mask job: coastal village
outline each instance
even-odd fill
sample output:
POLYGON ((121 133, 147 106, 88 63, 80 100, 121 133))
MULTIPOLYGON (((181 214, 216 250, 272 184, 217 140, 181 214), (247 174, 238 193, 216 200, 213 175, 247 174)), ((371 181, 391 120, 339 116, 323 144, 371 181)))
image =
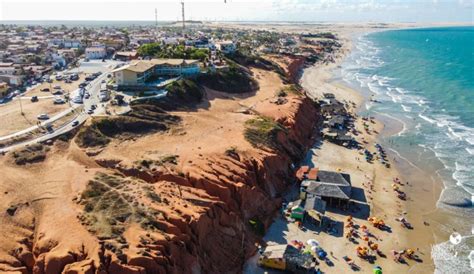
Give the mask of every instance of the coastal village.
POLYGON ((357 114, 362 99, 341 96, 341 89, 311 91, 302 80, 303 70, 312 67, 336 65, 348 49, 344 39, 335 33, 320 29, 281 31, 270 28, 207 25, 198 23, 167 26, 91 27, 0 25, 0 118, 0 159, 6 183, 1 186, 2 227, 0 231, 0 271, 12 273, 346 273, 405 273, 429 261, 429 249, 417 247, 416 242, 399 241, 397 236, 428 224, 410 216, 404 209, 410 184, 402 179, 389 155, 376 139, 384 126, 373 118, 357 114), (39 183, 21 183, 36 177, 39 183), (27 175, 18 175, 18 169, 24 169, 27 175), (17 187, 25 193, 12 194, 17 187), (59 219, 56 229, 48 228, 59 219))

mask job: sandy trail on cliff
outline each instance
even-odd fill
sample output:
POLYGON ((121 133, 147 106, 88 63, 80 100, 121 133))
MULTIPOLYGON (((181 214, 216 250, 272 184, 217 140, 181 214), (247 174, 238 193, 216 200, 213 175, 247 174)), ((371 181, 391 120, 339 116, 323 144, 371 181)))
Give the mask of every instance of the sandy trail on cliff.
MULTIPOLYGON (((25 266, 31 270, 33 266, 51 273, 58 273, 63 270, 96 269, 102 261, 99 241, 82 219, 78 218, 83 212, 82 206, 77 203, 78 194, 83 191, 98 172, 111 173, 113 169, 105 167, 101 159, 120 162, 123 166, 134 167, 139 160, 146 159, 157 160, 166 155, 176 155, 177 165, 162 165, 171 175, 157 182, 152 181, 153 191, 159 195, 156 199, 167 203, 152 204, 139 193, 145 189, 133 185, 114 192, 125 198, 127 194, 138 197, 136 202, 124 204, 134 212, 140 204, 159 212, 167 218, 156 218, 166 233, 146 233, 136 222, 126 226, 123 235, 129 247, 123 252, 128 256, 128 264, 144 266, 163 274, 164 257, 154 250, 152 257, 161 264, 152 263, 149 257, 142 255, 144 243, 154 241, 162 244, 161 248, 183 241, 190 241, 190 237, 208 238, 208 234, 224 238, 242 232, 242 227, 235 227, 239 221, 235 213, 228 213, 228 204, 244 203, 249 209, 243 214, 249 214, 248 218, 258 212, 273 211, 274 207, 264 191, 256 188, 264 187, 270 192, 276 191, 272 184, 278 184, 272 176, 280 176, 277 181, 284 181, 276 167, 264 175, 269 178, 256 178, 255 169, 263 167, 263 154, 277 158, 273 152, 254 148, 244 139, 244 122, 260 113, 289 124, 302 103, 303 98, 295 95, 288 95, 286 104, 280 105, 270 102, 284 85, 278 73, 256 69, 252 69, 260 87, 256 92, 236 95, 207 90, 207 98, 196 110, 172 112, 182 118, 182 124, 165 133, 156 133, 126 140, 115 139, 97 156, 88 155, 72 141, 69 145, 57 141, 48 153, 45 161, 24 166, 16 166, 9 155, 1 158, 0 173, 4 174, 0 186, 0 208, 5 209, 13 206, 17 210, 10 216, 6 210, 1 212, 0 243, 0 270, 19 270, 25 266), (186 171, 205 183, 210 180, 219 183, 209 190, 206 186, 192 187, 181 177, 175 175, 181 171, 186 171), (253 159, 240 162, 224 156, 227 149, 235 149, 242 158, 253 159), (232 191, 239 192, 239 201, 232 201, 232 191), (175 180, 181 180, 184 185, 179 189, 175 180), (218 199, 217 195, 223 195, 223 201, 218 199), (254 156, 262 162, 258 163, 254 156)), ((212 250, 203 250, 208 254, 222 252, 211 256, 216 258, 235 255, 235 250, 223 248, 212 250)), ((110 267, 116 271, 139 271, 143 268, 115 264, 110 267)), ((179 267, 186 270, 197 260, 189 257, 175 258, 183 261, 179 267)), ((240 237, 234 242, 234 248, 241 248, 242 241, 240 237)), ((278 188, 280 193, 285 185, 280 182, 278 188)), ((276 165, 287 160, 274 160, 276 165)), ((201 249, 210 243, 200 243, 201 249)), ((242 264, 238 263, 232 267, 240 268, 242 264)), ((284 164, 283 170, 288 170, 288 164, 284 164)), ((101 187, 109 187, 101 182, 101 187)), ((311 133, 312 126, 306 130, 311 133)), ((305 104, 310 106, 309 99, 305 104)))
POLYGON ((277 74, 254 68, 255 77, 259 82, 260 88, 256 93, 238 94, 234 95, 211 90, 207 90, 207 101, 197 107, 197 111, 178 111, 173 113, 183 119, 180 128, 161 134, 146 135, 137 142, 133 141, 117 141, 110 145, 99 155, 103 158, 135 159, 146 158, 153 159, 165 155, 178 155, 181 164, 191 161, 203 154, 209 155, 217 153, 222 153, 233 146, 241 151, 253 151, 252 147, 244 138, 244 122, 253 116, 241 112, 246 109, 259 113, 264 112, 274 118, 285 114, 279 114, 277 105, 268 103, 269 99, 274 98, 277 91, 283 87, 283 83, 277 74))

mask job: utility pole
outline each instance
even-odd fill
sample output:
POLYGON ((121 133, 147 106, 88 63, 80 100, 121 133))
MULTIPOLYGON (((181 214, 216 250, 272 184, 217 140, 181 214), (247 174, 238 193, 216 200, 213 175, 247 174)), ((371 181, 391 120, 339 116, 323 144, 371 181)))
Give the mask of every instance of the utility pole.
POLYGON ((184 0, 181 1, 182 11, 182 22, 183 32, 185 28, 185 11, 184 4, 184 0))
POLYGON ((22 102, 21 96, 18 96, 18 98, 20 106, 21 115, 24 116, 24 113, 22 108, 22 104, 21 100, 22 102))
POLYGON ((155 31, 157 36, 158 30, 158 21, 157 12, 157 8, 155 8, 155 31))

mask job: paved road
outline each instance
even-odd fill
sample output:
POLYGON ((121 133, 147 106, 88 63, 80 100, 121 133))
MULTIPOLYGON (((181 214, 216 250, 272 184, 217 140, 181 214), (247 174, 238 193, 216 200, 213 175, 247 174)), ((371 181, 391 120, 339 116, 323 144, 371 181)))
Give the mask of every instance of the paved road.
MULTIPOLYGON (((2 153, 32 144, 46 141, 68 132, 74 129, 73 122, 76 121, 79 123, 76 127, 84 123, 90 116, 90 115, 85 112, 90 109, 92 105, 96 105, 97 107, 92 115, 99 115, 105 113, 105 110, 100 101, 99 96, 100 88, 103 80, 107 81, 107 74, 111 72, 115 67, 124 62, 110 61, 106 62, 96 61, 89 61, 91 62, 81 63, 79 70, 87 73, 102 72, 102 75, 94 80, 86 87, 86 91, 90 94, 90 98, 84 100, 83 104, 72 104, 72 107, 60 113, 41 123, 42 126, 53 122, 65 116, 74 110, 84 106, 83 112, 80 113, 68 122, 51 132, 31 140, 15 144, 11 146, 0 149, 0 153, 2 153)), ((7 136, 0 137, 0 141, 8 140, 9 138, 13 138, 35 130, 39 127, 38 126, 34 126, 7 136)), ((78 70, 77 68, 73 70, 78 70)))

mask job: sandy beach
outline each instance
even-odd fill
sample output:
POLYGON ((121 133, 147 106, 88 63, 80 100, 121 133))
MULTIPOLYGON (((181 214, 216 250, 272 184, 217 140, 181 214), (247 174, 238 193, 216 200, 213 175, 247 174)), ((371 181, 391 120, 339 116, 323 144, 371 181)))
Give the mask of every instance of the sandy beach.
MULTIPOLYGON (((382 267, 384 273, 433 273, 434 266, 431 256, 431 248, 440 234, 434 220, 437 199, 442 188, 441 182, 426 179, 431 177, 396 154, 388 152, 391 165, 389 169, 377 161, 370 163, 366 162, 362 153, 358 150, 345 148, 331 143, 327 141, 323 141, 309 152, 302 165, 316 166, 322 170, 338 171, 350 174, 353 188, 358 190, 358 200, 370 208, 370 216, 381 217, 391 229, 391 232, 382 231, 374 227, 364 218, 354 217, 354 223, 359 226, 365 225, 374 236, 374 241, 385 256, 378 256, 373 264, 356 257, 356 246, 368 246, 360 237, 357 244, 348 241, 344 236, 348 228, 339 227, 345 231, 334 235, 309 229, 300 229, 293 223, 289 223, 280 216, 276 218, 275 222, 269 229, 264 239, 269 244, 284 244, 296 240, 306 243, 307 239, 316 239, 324 250, 328 252, 332 265, 322 262, 317 266, 325 273, 347 273, 351 271, 349 266, 342 257, 347 256, 354 260, 362 273, 372 273, 372 269, 375 265, 382 267), (419 257, 420 261, 409 260, 404 264, 394 262, 391 250, 399 251, 412 248, 419 257), (408 195, 406 201, 399 199, 392 188, 393 178, 400 178, 401 184, 397 186, 408 195), (411 223, 413 229, 404 228, 396 218, 404 217, 411 223)), ((322 98, 324 93, 333 93, 340 102, 349 103, 351 112, 355 114, 360 112, 366 98, 357 91, 346 86, 334 78, 333 71, 338 68, 352 47, 350 32, 344 31, 338 33, 344 45, 334 63, 306 68, 300 82, 311 98, 322 98)), ((400 126, 389 120, 385 121, 376 120, 369 124, 369 133, 365 132, 362 118, 358 117, 354 127, 361 133, 354 138, 371 152, 375 151, 374 144, 378 143, 378 138, 384 135, 396 134, 401 130, 400 126)), ((349 212, 325 212, 331 219, 346 224, 349 212)), ((243 273, 260 273, 261 269, 253 267, 257 255, 248 262, 243 273)), ((298 190, 294 190, 287 198, 293 201, 298 190)))

